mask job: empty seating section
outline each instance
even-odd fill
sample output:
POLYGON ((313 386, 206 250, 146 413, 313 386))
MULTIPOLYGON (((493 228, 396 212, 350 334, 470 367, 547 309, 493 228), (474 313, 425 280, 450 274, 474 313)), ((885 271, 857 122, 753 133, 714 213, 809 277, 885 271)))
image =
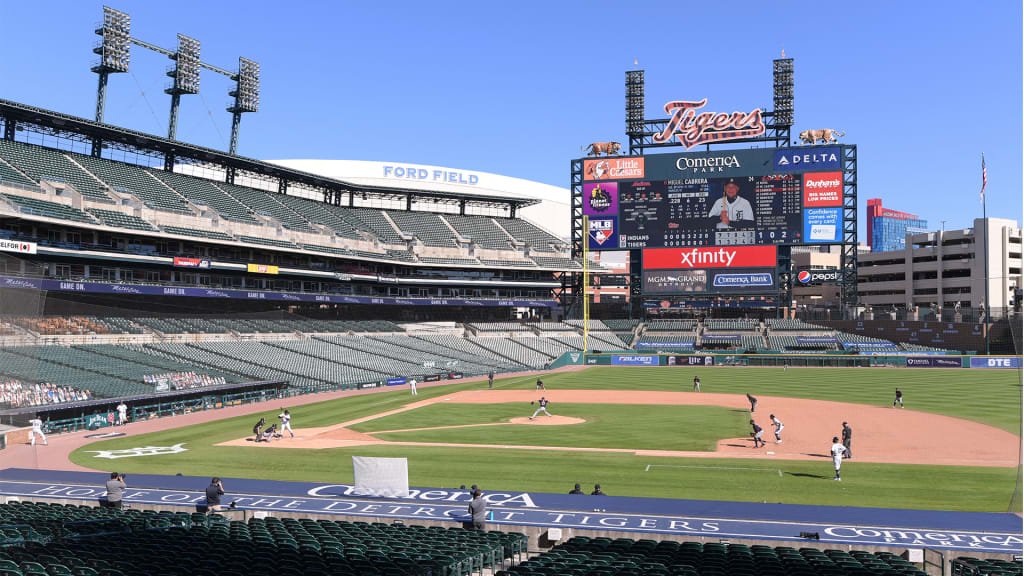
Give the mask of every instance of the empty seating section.
POLYGON ((168 317, 164 318, 152 317, 134 318, 136 323, 166 334, 189 333, 199 334, 204 333, 227 333, 228 329, 209 320, 194 317, 188 318, 176 318, 168 317))
POLYGON ((483 264, 488 266, 511 267, 524 268, 522 267, 533 268, 537 267, 536 263, 531 260, 503 260, 487 259, 481 258, 480 260, 483 264))
POLYGON ((279 345, 324 359, 332 364, 340 363, 370 374, 368 381, 377 380, 388 377, 424 373, 422 366, 411 361, 402 360, 403 356, 393 357, 377 351, 382 347, 380 343, 361 336, 316 336, 312 340, 303 342, 284 342, 279 345))
POLYGON ((452 248, 457 246, 453 239, 455 235, 452 231, 441 219, 438 214, 422 212, 390 211, 389 215, 401 231, 406 234, 415 236, 427 246, 446 247, 452 248))
POLYGON ((518 339, 494 337, 475 337, 468 340, 501 356, 528 367, 535 368, 541 368, 555 357, 518 343, 518 339))
POLYGON ((571 269, 582 269, 582 265, 578 262, 570 258, 562 257, 543 257, 534 255, 530 257, 536 264, 542 268, 571 269))
POLYGON ((633 331, 640 322, 639 320, 625 319, 608 319, 603 321, 612 331, 633 331))
POLYGON ((13 184, 36 187, 38 184, 25 176, 12 166, 4 162, 2 158, 0 158, 0 185, 5 184, 13 184))
POLYGON ((574 331, 573 327, 566 323, 558 322, 533 322, 526 324, 527 327, 542 331, 574 331))
POLYGON ((764 350, 767 349, 763 338, 758 335, 741 335, 741 339, 740 346, 744 349, 748 351, 764 350))
POLYGON ((665 343, 696 342, 696 336, 691 334, 648 333, 640 338, 640 342, 653 343, 665 343))
POLYGON ((145 220, 136 216, 127 214, 120 212, 95 208, 88 208, 87 211, 107 225, 113 227, 149 231, 156 231, 155 227, 145 220))
POLYGON ((753 330, 758 327, 759 322, 755 320, 741 319, 708 319, 704 321, 704 327, 709 330, 753 330))
POLYGON ((494 367, 505 367, 518 369, 526 365, 513 359, 496 352, 490 348, 484 347, 476 343, 472 339, 451 335, 433 335, 431 336, 417 336, 417 338, 454 350, 466 352, 489 360, 486 363, 494 367))
MULTIPOLYGON (((95 396, 109 398, 139 394, 151 393, 155 390, 141 381, 135 382, 122 379, 115 373, 109 374, 95 370, 95 359, 91 358, 84 366, 74 364, 82 358, 69 348, 54 346, 43 346, 39 347, 14 347, 0 349, 0 377, 12 377, 26 382, 51 383, 72 387, 76 389, 92 391, 95 396)), ((110 363, 99 363, 100 367, 107 367, 108 371, 115 371, 110 368, 110 363)))
MULTIPOLYGON (((646 332, 659 331, 691 331, 695 329, 697 325, 696 320, 650 320, 645 323, 646 332)), ((623 329, 616 325, 612 327, 618 330, 623 329)))
POLYGON ((213 185, 219 188, 250 209, 254 213, 266 215, 279 221, 285 228, 298 231, 309 232, 314 231, 304 218, 280 202, 270 193, 263 191, 227 183, 218 182, 213 185))
POLYGON ((488 372, 492 370, 506 371, 518 369, 519 365, 483 349, 470 343, 464 337, 449 335, 426 335, 424 336, 410 336, 407 342, 409 347, 456 359, 465 360, 486 368, 484 371, 488 372))
POLYGON ((807 330, 811 331, 824 329, 820 326, 810 324, 798 319, 768 319, 766 322, 768 326, 771 330, 777 330, 781 331, 786 330, 790 331, 795 330, 807 330))
POLYGON ((255 244, 280 248, 293 249, 297 249, 296 245, 288 241, 269 238, 257 237, 242 235, 238 237, 239 241, 251 244, 255 244))
MULTIPOLYGON (((629 334, 628 340, 620 338, 618 335, 607 332, 589 332, 588 337, 587 346, 588 350, 615 350, 630 349, 632 342, 632 334, 629 334)), ((580 343, 582 347, 582 339, 580 343)))
POLYGON ((796 350, 832 350, 836 349, 837 344, 834 338, 826 336, 816 336, 809 340, 801 340, 802 337, 786 334, 768 334, 768 349, 781 351, 796 350))
POLYGON ((104 192, 102 184, 63 155, 60 151, 3 139, 0 139, 0 156, 7 162, 35 181, 46 180, 54 180, 70 184, 87 199, 95 201, 114 204, 114 200, 104 192))
POLYGON ((354 253, 347 249, 334 246, 329 246, 309 244, 302 244, 301 248, 308 251, 321 252, 341 256, 350 256, 354 253))
POLYGON ((516 322, 475 322, 466 326, 482 332, 530 332, 529 328, 524 324, 516 322))
POLYGON ((404 245, 405 243, 390 222, 383 214, 381 210, 358 208, 352 208, 337 212, 341 216, 352 223, 355 228, 368 230, 384 243, 393 244, 404 245))
POLYGON ((556 253, 556 249, 551 245, 564 245, 565 242, 549 233, 526 221, 517 219, 503 218, 497 218, 496 221, 514 238, 529 245, 532 251, 556 253))
POLYGON ((154 350, 137 345, 84 345, 75 347, 106 358, 110 361, 120 360, 149 367, 145 374, 151 374, 155 372, 194 372, 223 378, 230 383, 241 382, 246 379, 235 374, 208 367, 198 366, 192 363, 179 361, 160 354, 154 350))
POLYGON ((208 180, 156 169, 149 169, 148 173, 154 176, 171 188, 197 205, 205 205, 215 210, 225 219, 247 223, 256 223, 257 219, 253 217, 248 208, 218 188, 208 180))
POLYGON ((126 319, 113 317, 103 318, 92 316, 51 316, 47 317, 14 317, 6 318, 6 321, 21 327, 33 333, 46 336, 59 335, 92 334, 135 334, 142 333, 142 329, 126 319))
POLYGON ((409 525, 270 517, 235 520, 198 513, 105 508, 14 501, 0 506, 0 523, 20 527, 21 544, 0 548, 0 572, 7 576, 33 574, 55 576, 206 576, 217 575, 288 576, 319 575, 356 576, 360 575, 407 576, 431 574, 454 576, 475 573, 496 573, 506 562, 522 556, 527 538, 521 534, 409 525))
POLYGON ((581 320, 566 320, 564 324, 583 330, 584 324, 586 323, 589 332, 601 331, 602 332, 607 332, 613 330, 610 326, 601 320, 591 319, 587 321, 581 320))
POLYGON ((414 254, 405 250, 398 250, 388 249, 386 257, 388 259, 396 260, 404 262, 416 262, 416 258, 414 254))
POLYGON ((902 349, 906 351, 939 351, 946 352, 950 350, 942 348, 910 343, 900 343, 899 346, 902 349))
POLYGON ((1 196, 18 207, 21 212, 28 214, 89 224, 94 224, 95 220, 87 214, 78 209, 67 205, 34 198, 9 194, 1 196))
POLYGON ((214 240, 236 242, 237 240, 229 234, 224 232, 205 230, 203 229, 174 226, 163 226, 163 231, 170 234, 189 236, 214 240))
POLYGON ((461 236, 470 239, 482 248, 501 250, 511 250, 510 238, 502 229, 497 226, 491 218, 483 216, 469 216, 446 214, 442 217, 449 222, 461 236))
POLYGON ((354 239, 363 239, 357 228, 334 211, 334 206, 308 199, 285 195, 280 195, 275 198, 283 204, 313 223, 326 226, 332 230, 339 236, 354 239))
POLYGON ((469 258, 447 258, 425 257, 420 257, 419 261, 423 263, 434 264, 440 264, 454 266, 480 266, 480 262, 478 260, 469 258))
POLYGON ((758 575, 773 576, 848 576, 874 574, 884 574, 904 576, 925 576, 924 572, 900 557, 888 552, 847 551, 838 549, 820 550, 813 548, 772 547, 760 545, 664 541, 645 539, 617 538, 576 536, 544 553, 506 570, 498 571, 497 576, 524 574, 599 576, 639 575, 652 576, 758 575))
POLYGON ((69 156, 114 190, 126 192, 133 194, 145 203, 150 208, 172 212, 188 214, 193 214, 185 199, 172 190, 162 184, 143 169, 137 166, 79 154, 74 154, 69 156))
POLYGON ((296 387, 316 388, 324 386, 327 382, 290 372, 269 352, 271 348, 264 344, 256 342, 235 343, 204 342, 192 344, 175 343, 149 344, 145 347, 178 359, 208 367, 216 367, 245 376, 249 381, 285 381, 296 387), (273 362, 281 368, 267 366, 273 362))

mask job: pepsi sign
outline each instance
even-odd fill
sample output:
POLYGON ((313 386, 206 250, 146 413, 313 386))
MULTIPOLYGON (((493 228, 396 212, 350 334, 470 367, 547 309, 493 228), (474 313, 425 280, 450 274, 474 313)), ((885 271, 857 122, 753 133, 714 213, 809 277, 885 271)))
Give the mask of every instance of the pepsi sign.
POLYGON ((841 279, 841 274, 839 270, 800 270, 796 276, 796 282, 803 285, 811 285, 825 283, 839 283, 841 279))

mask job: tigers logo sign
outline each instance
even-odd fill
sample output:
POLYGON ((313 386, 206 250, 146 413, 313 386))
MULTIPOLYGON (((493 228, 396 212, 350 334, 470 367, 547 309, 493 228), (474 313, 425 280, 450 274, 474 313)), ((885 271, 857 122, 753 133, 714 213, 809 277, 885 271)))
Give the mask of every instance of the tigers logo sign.
POLYGON ((684 148, 689 149, 701 144, 749 138, 764 134, 766 130, 761 109, 755 109, 750 112, 719 113, 705 112, 698 114, 696 110, 703 107, 708 102, 706 98, 699 101, 670 101, 665 106, 665 112, 671 116, 663 132, 653 135, 653 141, 660 144, 667 143, 675 136, 684 148))

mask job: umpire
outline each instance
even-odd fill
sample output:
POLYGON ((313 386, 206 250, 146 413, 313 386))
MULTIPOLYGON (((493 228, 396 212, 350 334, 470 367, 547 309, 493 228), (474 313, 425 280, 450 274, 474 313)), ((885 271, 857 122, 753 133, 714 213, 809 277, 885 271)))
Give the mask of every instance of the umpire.
POLYGON ((846 450, 844 457, 848 459, 852 458, 852 451, 851 447, 852 439, 852 429, 845 420, 842 424, 843 424, 842 434, 842 438, 843 444, 846 450))

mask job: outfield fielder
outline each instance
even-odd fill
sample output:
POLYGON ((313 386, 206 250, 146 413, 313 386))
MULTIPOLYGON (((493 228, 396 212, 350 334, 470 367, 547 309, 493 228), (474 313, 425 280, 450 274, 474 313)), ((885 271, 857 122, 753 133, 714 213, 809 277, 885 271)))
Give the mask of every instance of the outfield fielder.
POLYGON ((290 423, 291 416, 289 410, 283 410, 283 412, 278 416, 281 421, 281 433, 283 437, 283 431, 287 430, 290 434, 293 439, 295 436, 290 423))
POLYGON ((411 394, 412 395, 418 395, 417 388, 416 389, 417 382, 414 377, 409 379, 409 383, 411 394))
POLYGON ((841 481, 840 474, 840 469, 843 456, 846 452, 846 448, 839 441, 839 437, 833 437, 833 443, 831 450, 835 471, 834 481, 841 481))
POLYGON ((903 401, 903 395, 902 391, 897 387, 895 393, 895 398, 893 404, 894 409, 898 402, 900 408, 904 408, 903 401))
POLYGON ((529 419, 532 420, 541 412, 545 414, 550 417, 553 416, 545 409, 549 402, 543 397, 538 401, 539 407, 529 419))
POLYGON ((30 436, 31 444, 33 447, 36 443, 36 437, 38 436, 41 438, 44 445, 48 445, 47 439, 42 430, 43 426, 43 422, 37 417, 29 421, 31 427, 30 436))
POLYGON ((699 376, 695 376, 693 382, 693 391, 698 392, 700 392, 700 381, 699 376))

